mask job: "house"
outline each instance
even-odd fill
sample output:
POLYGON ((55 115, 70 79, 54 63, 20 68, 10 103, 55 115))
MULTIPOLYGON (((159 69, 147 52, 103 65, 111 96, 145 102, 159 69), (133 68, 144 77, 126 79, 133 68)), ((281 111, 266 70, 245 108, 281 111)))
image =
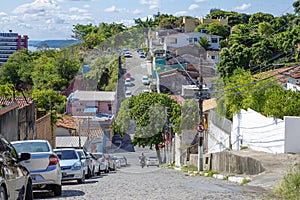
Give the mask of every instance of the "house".
POLYGON ((66 114, 69 114, 75 116, 94 116, 101 117, 105 116, 109 118, 111 118, 114 114, 115 116, 116 108, 116 92, 110 91, 84 91, 76 90, 76 91, 70 94, 67 99, 66 108, 66 114))
POLYGON ((216 50, 220 50, 220 40, 222 37, 220 36, 203 33, 197 32, 190 32, 186 33, 180 33, 169 35, 164 37, 162 41, 163 41, 164 50, 170 50, 181 47, 186 46, 193 46, 201 40, 201 38, 205 37, 208 39, 210 46, 211 49, 216 50))
POLYGON ((11 141, 16 140, 43 139, 48 140, 50 144, 54 147, 55 143, 55 138, 56 132, 55 127, 51 127, 51 114, 44 111, 37 110, 35 102, 33 99, 29 98, 18 97, 14 98, 8 98, 0 97, 0 105, 5 106, 0 109, 0 133, 4 135, 7 139, 11 141))
POLYGON ((103 148, 110 147, 111 145, 111 138, 109 130, 105 130, 102 126, 101 122, 98 118, 94 117, 89 117, 81 118, 77 116, 65 115, 59 115, 59 118, 56 123, 56 148, 66 148, 70 147, 77 148, 84 148, 91 152, 99 151, 103 151, 103 148))

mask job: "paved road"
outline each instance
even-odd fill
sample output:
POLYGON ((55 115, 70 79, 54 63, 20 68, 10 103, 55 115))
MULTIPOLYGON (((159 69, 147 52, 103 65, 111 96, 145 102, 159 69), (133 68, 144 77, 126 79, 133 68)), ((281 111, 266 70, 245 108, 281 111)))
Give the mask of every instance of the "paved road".
POLYGON ((192 177, 173 169, 169 169, 158 167, 149 167, 141 168, 138 163, 138 157, 143 150, 146 156, 155 155, 154 150, 136 148, 136 152, 126 153, 117 153, 125 155, 128 159, 129 165, 120 169, 115 172, 107 174, 103 174, 87 180, 84 184, 78 184, 74 182, 63 183, 63 191, 61 197, 52 197, 51 194, 45 193, 35 193, 35 199, 59 199, 80 200, 84 199, 88 200, 97 199, 109 200, 112 199, 116 200, 120 199, 124 200, 141 199, 218 199, 222 200, 226 199, 230 200, 234 199, 239 200, 262 199, 264 191, 262 188, 247 186, 241 186, 228 181, 205 177, 198 176, 192 177))

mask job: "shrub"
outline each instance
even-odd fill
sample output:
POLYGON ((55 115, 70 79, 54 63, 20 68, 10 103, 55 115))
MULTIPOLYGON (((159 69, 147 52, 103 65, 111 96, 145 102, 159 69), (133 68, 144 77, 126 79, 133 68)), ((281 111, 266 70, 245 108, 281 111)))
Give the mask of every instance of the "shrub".
POLYGON ((282 199, 300 199, 300 168, 299 166, 289 171, 283 178, 278 186, 274 189, 275 194, 280 195, 282 199))

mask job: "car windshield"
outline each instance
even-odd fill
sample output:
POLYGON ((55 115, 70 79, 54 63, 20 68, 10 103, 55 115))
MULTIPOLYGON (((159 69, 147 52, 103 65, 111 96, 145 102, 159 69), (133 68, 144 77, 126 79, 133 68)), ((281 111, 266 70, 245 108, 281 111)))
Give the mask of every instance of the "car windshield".
POLYGON ((50 150, 48 144, 45 142, 20 142, 16 143, 12 143, 12 144, 18 153, 22 153, 26 152, 27 153, 44 152, 49 152, 50 150))
POLYGON ((55 153, 59 156, 61 160, 65 160, 78 159, 78 155, 77 155, 76 151, 72 150, 55 150, 55 153))
POLYGON ((103 157, 103 155, 101 154, 95 154, 97 153, 93 154, 94 157, 98 159, 103 157))

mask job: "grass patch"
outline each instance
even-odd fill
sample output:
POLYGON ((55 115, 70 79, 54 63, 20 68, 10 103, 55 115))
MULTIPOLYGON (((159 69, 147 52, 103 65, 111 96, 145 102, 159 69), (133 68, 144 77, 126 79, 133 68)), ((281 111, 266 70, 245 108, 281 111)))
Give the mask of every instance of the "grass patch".
POLYGON ((181 168, 181 171, 184 172, 194 171, 198 171, 198 168, 194 167, 185 166, 181 168))
POLYGON ((204 173, 204 176, 209 177, 213 177, 214 174, 219 174, 219 172, 215 171, 204 171, 203 175, 204 173))
POLYGON ((229 177, 234 177, 236 175, 232 174, 227 174, 229 175, 224 176, 223 180, 227 180, 228 182, 229 177))
POLYGON ((243 185, 247 184, 252 181, 248 179, 243 179, 242 183, 240 184, 243 185))
POLYGON ((300 199, 300 168, 299 166, 289 171, 283 178, 280 183, 274 190, 274 192, 275 194, 280 196, 279 200, 280 199, 300 199))

